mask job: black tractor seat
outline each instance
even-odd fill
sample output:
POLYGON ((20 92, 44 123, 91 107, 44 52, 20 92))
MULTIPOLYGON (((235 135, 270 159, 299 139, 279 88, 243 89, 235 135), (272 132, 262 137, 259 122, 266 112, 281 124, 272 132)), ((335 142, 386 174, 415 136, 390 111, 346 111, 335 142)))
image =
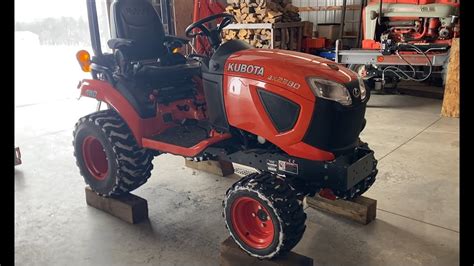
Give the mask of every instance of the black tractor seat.
POLYGON ((199 61, 185 58, 182 54, 174 52, 175 48, 179 48, 188 43, 188 40, 174 36, 165 35, 163 25, 159 16, 149 0, 114 0, 110 9, 111 39, 106 43, 113 51, 113 57, 118 67, 114 76, 117 90, 131 103, 141 118, 150 118, 156 116, 156 107, 154 102, 150 100, 150 94, 158 91, 157 103, 167 103, 181 99, 192 98, 195 93, 195 85, 192 79, 194 75, 200 75, 201 68, 199 61))
POLYGON ((187 60, 185 64, 165 65, 163 66, 160 62, 152 61, 144 61, 132 62, 133 70, 133 74, 136 78, 141 79, 147 79, 152 84, 157 84, 165 80, 181 80, 189 78, 195 75, 199 75, 201 70, 199 62, 194 60, 187 60))
POLYGON ((136 75, 138 77, 143 78, 147 76, 151 79, 156 79, 160 80, 163 77, 179 75, 187 76, 197 74, 200 67, 199 62, 185 58, 182 54, 173 52, 173 50, 187 44, 188 40, 174 36, 165 35, 163 25, 159 16, 151 3, 147 0, 115 0, 112 4, 110 9, 111 27, 111 33, 112 39, 107 42, 109 47, 114 50, 115 59, 120 69, 121 74, 132 78, 136 75))

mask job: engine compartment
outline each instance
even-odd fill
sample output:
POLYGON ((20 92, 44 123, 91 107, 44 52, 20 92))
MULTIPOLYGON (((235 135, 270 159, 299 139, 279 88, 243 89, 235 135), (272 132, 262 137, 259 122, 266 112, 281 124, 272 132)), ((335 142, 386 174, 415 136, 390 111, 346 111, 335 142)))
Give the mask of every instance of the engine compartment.
POLYGON ((364 39, 362 44, 362 48, 367 49, 380 49, 382 43, 390 39, 392 43, 431 44, 436 44, 444 46, 450 46, 452 39, 460 36, 459 15, 459 4, 455 3, 408 4, 404 3, 389 3, 384 0, 381 8, 379 3, 374 2, 368 5, 365 10, 364 31, 364 39))

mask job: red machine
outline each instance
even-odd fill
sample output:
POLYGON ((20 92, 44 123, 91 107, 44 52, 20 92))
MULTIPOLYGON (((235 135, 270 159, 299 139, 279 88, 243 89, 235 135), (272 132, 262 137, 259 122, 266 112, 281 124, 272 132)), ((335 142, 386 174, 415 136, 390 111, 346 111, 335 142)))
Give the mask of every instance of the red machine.
POLYGON ((322 49, 328 47, 329 41, 328 43, 328 39, 324 38, 312 37, 313 38, 308 37, 307 38, 303 38, 302 43, 302 50, 306 53, 312 53, 313 50, 322 49))
POLYGON ((209 44, 206 53, 184 56, 178 52, 178 48, 188 43, 187 39, 165 35, 160 19, 148 0, 115 0, 110 9, 112 39, 107 42, 114 54, 102 53, 94 0, 87 0, 93 54, 92 58, 87 51, 78 51, 77 58, 83 70, 91 72, 93 78, 84 80, 78 85, 81 95, 107 104, 108 110, 95 112, 79 119, 74 132, 74 152, 81 175, 94 191, 103 196, 115 196, 130 192, 144 184, 151 175, 153 157, 165 153, 179 155, 191 160, 223 160, 254 167, 258 172, 244 177, 228 190, 223 203, 225 223, 235 241, 249 254, 261 258, 270 258, 290 251, 300 240, 305 230, 306 215, 303 210, 302 200, 323 190, 325 197, 351 199, 362 194, 374 183, 377 171, 374 152, 358 138, 366 123, 364 116, 369 95, 362 80, 355 73, 328 60, 303 53, 279 50, 255 49, 246 43, 238 40, 222 43, 221 30, 235 20, 230 14, 216 14, 195 22, 186 29, 187 38, 204 37, 209 44), (208 26, 217 21, 222 21, 216 27, 208 26))
POLYGON ((382 90, 388 82, 395 85, 402 80, 408 80, 420 82, 429 80, 431 84, 443 85, 447 66, 452 39, 459 37, 459 1, 451 0, 385 0, 381 1, 373 0, 364 8, 362 17, 363 33, 362 49, 340 50, 337 42, 336 47, 336 62, 345 64, 365 78, 369 85, 369 89, 382 90))
POLYGON ((380 49, 382 42, 389 40, 393 43, 430 44, 442 44, 451 45, 451 39, 459 36, 459 25, 458 21, 459 9, 460 4, 454 0, 372 0, 364 10, 363 15, 363 37, 362 48, 367 49, 380 49))

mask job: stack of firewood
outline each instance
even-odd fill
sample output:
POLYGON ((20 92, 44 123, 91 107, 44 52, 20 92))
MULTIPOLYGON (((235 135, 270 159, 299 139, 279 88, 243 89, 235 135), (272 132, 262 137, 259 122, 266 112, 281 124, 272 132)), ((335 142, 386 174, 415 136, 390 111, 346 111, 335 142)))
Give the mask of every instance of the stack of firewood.
MULTIPOLYGON (((252 23, 266 23, 289 22, 297 22, 301 21, 298 11, 298 8, 292 5, 290 0, 227 0, 228 5, 226 8, 226 12, 235 16, 237 23, 247 24, 252 23)), ((234 29, 232 30, 224 30, 224 36, 223 41, 238 39, 242 40, 257 48, 270 48, 271 34, 271 30, 267 29, 234 29)), ((281 35, 281 31, 276 31, 276 39, 281 35)), ((278 45, 279 42, 274 42, 278 45)))
POLYGON ((226 12, 234 15, 238 23, 265 23, 288 22, 296 22, 301 21, 298 11, 298 8, 292 5, 290 0, 227 0, 228 5, 226 8, 226 12))
POLYGON ((263 29, 242 29, 238 30, 224 30, 224 41, 232 40, 235 39, 239 39, 244 41, 257 48, 270 48, 271 34, 271 30, 263 29))

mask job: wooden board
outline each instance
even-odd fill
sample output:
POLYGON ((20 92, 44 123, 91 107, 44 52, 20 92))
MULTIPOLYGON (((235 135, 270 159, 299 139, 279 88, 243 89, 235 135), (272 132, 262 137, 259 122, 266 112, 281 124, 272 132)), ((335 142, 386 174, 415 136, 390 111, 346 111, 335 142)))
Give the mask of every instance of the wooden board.
POLYGON ((344 217, 348 218, 357 222, 364 224, 367 224, 376 219, 376 200, 361 196, 351 201, 339 200, 329 200, 318 195, 312 198, 308 197, 307 196, 306 201, 308 205, 313 208, 344 217))
POLYGON ((146 200, 132 194, 127 194, 123 196, 119 197, 110 197, 108 198, 100 196, 96 193, 89 188, 91 187, 86 187, 85 190, 86 201, 88 205, 96 208, 112 215, 122 220, 132 224, 135 224, 147 219, 148 219, 148 208, 146 200))
POLYGON ((193 13, 194 5, 192 1, 186 0, 173 0, 174 18, 176 36, 186 38, 185 34, 185 30, 193 21, 193 13))
POLYGON ((214 161, 210 160, 201 162, 197 162, 193 161, 185 160, 185 166, 191 168, 202 171, 221 176, 227 176, 233 174, 234 172, 233 164, 231 162, 223 161, 214 161))
POLYGON ((450 56, 446 78, 444 97, 441 115, 447 117, 452 117, 459 118, 460 114, 459 104, 460 100, 460 61, 460 53, 459 38, 454 38, 450 50, 450 56))
POLYGON ((291 252, 284 257, 281 257, 270 260, 261 260, 257 258, 251 256, 244 252, 235 242, 230 236, 224 241, 222 242, 221 247, 220 265, 223 266, 257 265, 266 266, 288 265, 301 266, 313 266, 313 259, 293 252, 291 252))

